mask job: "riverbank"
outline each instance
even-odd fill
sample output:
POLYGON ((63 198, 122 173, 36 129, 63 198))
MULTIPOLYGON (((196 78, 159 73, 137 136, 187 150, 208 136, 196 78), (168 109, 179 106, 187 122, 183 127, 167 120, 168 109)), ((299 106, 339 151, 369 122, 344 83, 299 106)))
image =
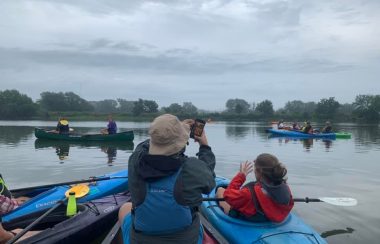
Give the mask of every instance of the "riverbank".
MULTIPOLYGON (((246 122, 268 122, 277 121, 280 119, 290 122, 296 121, 301 122, 308 120, 319 123, 324 123, 325 120, 314 118, 295 118, 283 116, 284 117, 272 116, 264 116, 256 113, 242 114, 238 114, 223 112, 213 112, 209 113, 203 112, 204 113, 192 114, 174 114, 181 119, 194 118, 200 118, 207 121, 246 122)), ((108 119, 108 113, 80 112, 47 112, 45 113, 34 116, 28 120, 57 121, 59 117, 65 117, 71 121, 104 121, 108 119)), ((115 121, 135 122, 150 122, 156 117, 164 113, 165 112, 160 112, 156 113, 146 113, 138 115, 123 113, 111 113, 115 121)), ((334 123, 347 123, 374 124, 378 123, 365 123, 352 118, 338 118, 340 119, 330 120, 334 123)), ((23 119, 19 119, 18 121, 23 121, 23 119)))

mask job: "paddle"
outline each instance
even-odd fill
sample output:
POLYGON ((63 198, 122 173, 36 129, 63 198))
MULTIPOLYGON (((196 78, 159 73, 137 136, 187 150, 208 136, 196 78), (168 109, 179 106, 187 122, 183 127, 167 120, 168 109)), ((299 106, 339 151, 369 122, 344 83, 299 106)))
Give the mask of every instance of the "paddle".
MULTIPOLYGON (((294 202, 303 202, 307 203, 312 202, 322 202, 337 206, 353 206, 357 205, 357 200, 353 198, 343 197, 337 198, 329 197, 311 198, 305 197, 307 198, 293 198, 294 202)), ((224 201, 224 198, 203 198, 203 201, 224 201)))
POLYGON ((69 192, 76 192, 75 197, 77 198, 82 197, 88 194, 89 190, 89 187, 85 185, 79 185, 72 187, 65 192, 65 196, 60 200, 59 200, 55 206, 51 208, 34 221, 16 235, 10 240, 5 244, 12 244, 14 243, 40 222, 51 213, 63 204, 64 204, 69 194, 69 192))
POLYGON ((70 185, 84 183, 88 183, 98 181, 110 180, 115 179, 119 179, 128 178, 128 176, 111 176, 113 177, 107 176, 109 177, 94 177, 87 180, 81 180, 65 182, 60 183, 50 184, 39 186, 34 186, 30 187, 22 188, 11 190, 11 192, 26 191, 41 188, 48 188, 65 185, 70 185))

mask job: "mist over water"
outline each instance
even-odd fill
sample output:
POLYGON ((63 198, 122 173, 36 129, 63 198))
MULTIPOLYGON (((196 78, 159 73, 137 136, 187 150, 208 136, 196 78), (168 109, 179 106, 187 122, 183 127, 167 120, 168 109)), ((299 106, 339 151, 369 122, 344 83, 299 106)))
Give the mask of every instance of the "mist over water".
MULTIPOLYGON (((266 152, 276 155, 288 168, 288 182, 295 197, 354 197, 360 202, 354 207, 341 207, 320 203, 296 203, 294 209, 297 214, 326 238, 329 243, 378 243, 380 220, 380 210, 377 206, 378 192, 380 181, 380 126, 363 126, 355 124, 343 124, 333 125, 335 129, 352 132, 352 139, 323 140, 319 139, 303 140, 279 137, 271 137, 264 131, 268 124, 245 122, 218 122, 205 125, 209 143, 217 158, 216 173, 229 178, 233 177, 239 169, 240 162, 254 159, 258 154, 266 152)), ((34 137, 34 127, 54 127, 56 122, 28 121, 0 121, 0 136, 1 172, 10 189, 28 186, 82 179, 127 168, 129 157, 137 144, 148 138, 149 123, 118 122, 119 131, 134 129, 135 137, 134 143, 73 143, 38 140, 34 137)), ((105 126, 105 122, 71 122, 71 126, 76 132, 97 133, 105 126)), ((191 141, 185 154, 194 156, 199 146, 191 141)), ((317 128, 323 125, 313 125, 317 128)), ((250 175, 249 180, 255 179, 250 175)))

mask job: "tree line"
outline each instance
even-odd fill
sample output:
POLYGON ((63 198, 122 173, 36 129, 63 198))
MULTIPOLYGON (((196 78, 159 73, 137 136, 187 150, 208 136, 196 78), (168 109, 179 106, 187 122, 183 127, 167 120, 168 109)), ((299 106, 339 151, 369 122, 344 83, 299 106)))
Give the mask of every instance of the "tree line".
POLYGON ((380 122, 380 95, 357 95, 354 102, 341 104, 333 97, 323 98, 318 102, 305 102, 298 100, 288 101, 282 109, 274 110, 271 100, 265 100, 258 103, 251 103, 241 98, 228 99, 225 104, 225 110, 221 112, 209 112, 200 110, 190 102, 184 102, 183 104, 173 103, 166 107, 159 107, 156 101, 152 100, 139 99, 136 101, 120 98, 116 99, 107 99, 99 101, 88 101, 73 92, 42 92, 39 99, 35 102, 29 97, 15 90, 0 91, 0 120, 19 119, 48 118, 50 113, 63 114, 68 112, 72 112, 92 114, 118 114, 139 117, 137 116, 153 117, 162 113, 171 113, 181 117, 192 117, 199 116, 221 120, 256 120, 283 119, 289 121, 320 120, 347 121, 360 121, 374 123, 380 122))

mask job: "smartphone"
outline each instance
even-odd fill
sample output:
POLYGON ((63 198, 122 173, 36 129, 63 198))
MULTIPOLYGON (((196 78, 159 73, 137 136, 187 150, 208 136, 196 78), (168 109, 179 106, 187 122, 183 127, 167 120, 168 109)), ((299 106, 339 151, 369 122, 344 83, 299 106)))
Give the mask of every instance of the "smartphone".
POLYGON ((190 137, 190 138, 194 138, 194 136, 196 136, 200 137, 202 135, 206 122, 206 121, 199 119, 195 119, 195 121, 193 125, 191 126, 190 137))

